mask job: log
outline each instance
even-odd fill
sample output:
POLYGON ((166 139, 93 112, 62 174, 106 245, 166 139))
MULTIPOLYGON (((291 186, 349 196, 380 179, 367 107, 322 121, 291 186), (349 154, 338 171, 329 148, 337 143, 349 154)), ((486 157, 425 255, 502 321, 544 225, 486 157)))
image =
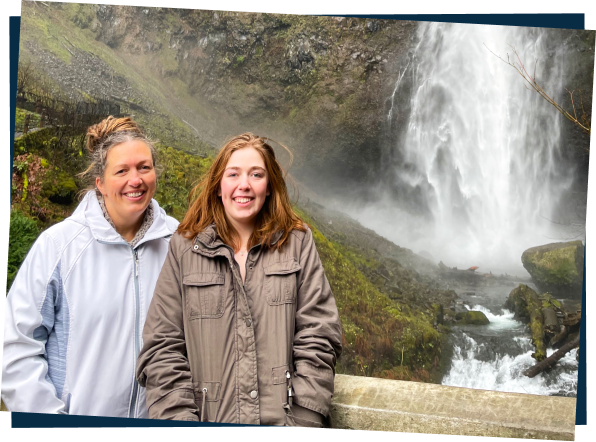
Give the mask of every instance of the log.
POLYGON ((566 354, 571 350, 579 346, 580 337, 579 334, 572 341, 566 344, 550 356, 526 370, 523 374, 531 378, 532 378, 543 371, 551 367, 566 354))

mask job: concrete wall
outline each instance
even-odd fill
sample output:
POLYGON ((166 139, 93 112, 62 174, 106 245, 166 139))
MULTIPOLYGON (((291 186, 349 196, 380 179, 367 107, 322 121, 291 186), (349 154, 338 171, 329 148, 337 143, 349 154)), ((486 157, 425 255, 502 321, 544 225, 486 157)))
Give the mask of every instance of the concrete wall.
POLYGON ((333 428, 443 434, 563 440, 574 440, 576 398, 571 398, 499 392, 444 386, 433 384, 341 375, 336 375, 334 398, 331 413, 331 424, 333 428))
POLYGON ((331 424, 333 428, 443 434, 565 440, 574 440, 576 399, 559 397, 497 392, 444 386, 440 385, 341 375, 336 375, 334 399, 331 411, 331 424))

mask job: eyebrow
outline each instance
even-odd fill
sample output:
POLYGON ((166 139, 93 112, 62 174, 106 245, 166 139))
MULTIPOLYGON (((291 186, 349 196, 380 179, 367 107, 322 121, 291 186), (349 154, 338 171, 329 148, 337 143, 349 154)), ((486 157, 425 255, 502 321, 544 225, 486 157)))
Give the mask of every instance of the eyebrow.
MULTIPOLYGON (((237 166, 232 166, 227 168, 223 171, 234 170, 238 170, 241 168, 237 166)), ((255 169, 257 169, 265 171, 267 170, 259 166, 252 166, 249 170, 251 171, 255 169)))
MULTIPOLYGON (((121 164, 117 164, 112 166, 108 166, 111 168, 118 169, 129 167, 129 164, 123 163, 121 164)), ((153 162, 151 160, 148 159, 144 160, 143 160, 135 164, 138 165, 146 163, 152 164, 151 163, 153 162)))

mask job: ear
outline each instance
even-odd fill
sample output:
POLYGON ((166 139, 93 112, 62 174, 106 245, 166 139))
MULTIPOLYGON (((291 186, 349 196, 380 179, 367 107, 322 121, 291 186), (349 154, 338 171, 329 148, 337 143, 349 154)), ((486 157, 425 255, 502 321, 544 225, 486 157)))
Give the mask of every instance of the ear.
POLYGON ((270 193, 270 188, 268 185, 267 188, 266 196, 269 196, 271 192, 270 193))
POLYGON ((100 178, 98 177, 96 177, 96 186, 98 190, 99 190, 102 195, 105 195, 103 187, 103 183, 102 183, 100 178))

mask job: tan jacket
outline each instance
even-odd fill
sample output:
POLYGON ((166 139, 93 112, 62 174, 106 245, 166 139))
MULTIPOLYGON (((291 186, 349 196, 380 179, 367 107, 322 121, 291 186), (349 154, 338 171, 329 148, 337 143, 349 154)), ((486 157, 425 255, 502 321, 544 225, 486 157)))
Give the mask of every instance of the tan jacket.
MULTIPOLYGON (((293 230, 280 251, 258 246, 251 247, 247 257, 244 286, 232 249, 221 241, 212 225, 191 241, 175 233, 171 240, 169 252, 159 277, 143 331, 144 345, 138 358, 137 375, 139 383, 146 388, 147 405, 150 418, 269 425, 309 425, 300 418, 316 421, 316 413, 327 417, 333 392, 335 362, 341 351, 341 327, 335 301, 316 249, 310 228, 305 232, 293 230), (301 407, 292 407, 292 401, 301 407)), ((278 232, 273 243, 282 235, 278 232)))

